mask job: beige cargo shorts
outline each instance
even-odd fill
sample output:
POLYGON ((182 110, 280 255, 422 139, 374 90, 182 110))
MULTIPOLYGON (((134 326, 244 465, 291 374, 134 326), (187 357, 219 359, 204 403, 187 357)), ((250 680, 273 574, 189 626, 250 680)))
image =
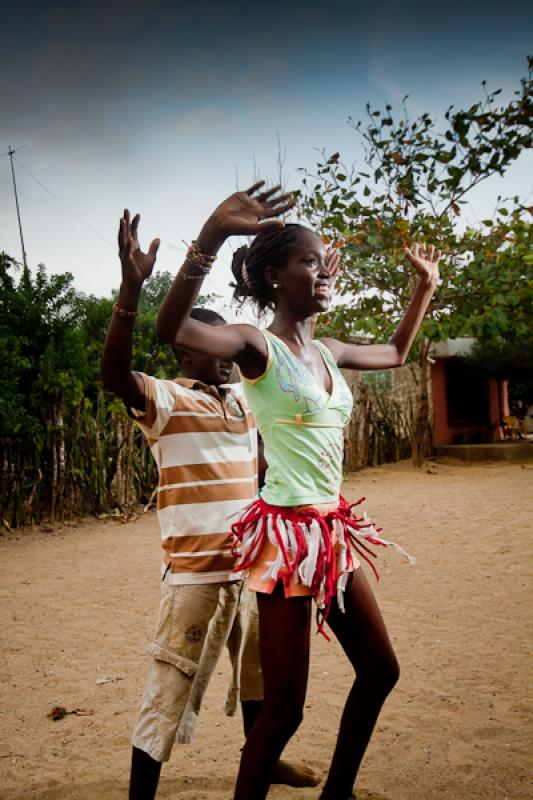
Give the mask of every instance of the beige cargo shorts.
POLYGON ((174 742, 186 744, 192 741, 203 697, 220 655, 227 648, 232 667, 232 678, 228 691, 225 706, 225 713, 233 716, 239 701, 262 700, 263 687, 259 656, 257 611, 255 593, 249 591, 243 581, 193 585, 169 585, 164 579, 161 583, 161 598, 157 628, 149 651, 152 657, 140 711, 134 726, 132 744, 159 762, 168 761, 174 742))

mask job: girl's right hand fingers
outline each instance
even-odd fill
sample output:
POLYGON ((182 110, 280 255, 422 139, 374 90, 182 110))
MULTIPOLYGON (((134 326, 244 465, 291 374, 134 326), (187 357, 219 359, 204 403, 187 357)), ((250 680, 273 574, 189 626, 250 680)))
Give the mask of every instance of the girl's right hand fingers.
POLYGON ((275 230, 284 228, 285 224, 283 220, 279 219, 269 219, 262 222, 254 223, 250 224, 249 228, 245 232, 243 229, 243 235, 254 235, 261 232, 275 230))
POLYGON ((326 264, 328 268, 334 268, 339 262, 340 258, 340 254, 336 248, 329 248, 326 258, 326 264))
POLYGON ((266 205, 271 208, 289 202, 294 204, 295 200, 294 196, 292 192, 287 192, 273 198, 273 199, 267 202, 266 205))
POLYGON ((270 206, 264 211, 264 217, 271 217, 281 215, 290 210, 295 204, 295 199, 291 193, 286 193, 273 201, 269 204, 266 205, 270 206))
POLYGON ((264 186, 265 182, 264 180, 260 180, 254 184, 246 190, 245 189, 245 194, 251 195, 255 193, 258 189, 264 186))
POLYGON ((266 201, 266 200, 274 195, 281 189, 281 185, 277 185, 263 192, 254 199, 262 203, 266 201))
POLYGON ((327 254, 325 262, 326 269, 327 269, 330 281, 334 281, 338 273, 339 269, 340 256, 339 252, 335 249, 330 249, 327 254))

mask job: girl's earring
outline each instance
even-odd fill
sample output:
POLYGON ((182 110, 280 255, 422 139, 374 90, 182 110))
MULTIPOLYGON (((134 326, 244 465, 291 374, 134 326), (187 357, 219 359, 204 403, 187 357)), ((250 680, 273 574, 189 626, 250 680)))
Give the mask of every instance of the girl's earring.
POLYGON ((279 288, 279 284, 277 283, 273 283, 272 285, 274 289, 275 289, 279 288))

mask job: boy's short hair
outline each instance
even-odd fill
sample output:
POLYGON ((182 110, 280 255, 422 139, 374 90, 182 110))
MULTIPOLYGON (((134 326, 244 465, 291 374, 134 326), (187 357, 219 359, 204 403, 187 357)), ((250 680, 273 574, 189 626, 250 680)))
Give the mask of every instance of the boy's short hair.
POLYGON ((222 316, 216 312, 210 309, 203 307, 194 307, 190 313, 190 318, 209 324, 215 322, 221 322, 225 324, 226 320, 222 316))
MULTIPOLYGON (((218 313, 210 309, 203 307, 194 307, 189 314, 191 318, 208 324, 219 323, 226 324, 226 320, 218 313)), ((178 360, 178 363, 180 360, 180 352, 181 346, 172 343, 170 346, 178 360)))

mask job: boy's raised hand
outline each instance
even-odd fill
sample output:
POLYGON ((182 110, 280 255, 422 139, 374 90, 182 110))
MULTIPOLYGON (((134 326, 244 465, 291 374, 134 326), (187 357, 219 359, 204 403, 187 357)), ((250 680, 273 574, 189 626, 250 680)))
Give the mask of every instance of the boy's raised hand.
POLYGON ((280 194, 280 185, 258 192, 264 185, 265 181, 259 181, 245 191, 235 192, 218 206, 209 219, 207 225, 211 233, 216 234, 220 241, 232 235, 254 235, 262 231, 282 228, 285 224, 279 217, 295 205, 295 199, 291 193, 280 194))
POLYGON ((138 227, 140 220, 140 214, 136 214, 131 222, 129 209, 125 209, 124 214, 119 223, 118 240, 123 282, 133 286, 140 286, 152 274, 160 241, 159 239, 154 239, 151 244, 147 253, 141 251, 138 239, 138 227))

